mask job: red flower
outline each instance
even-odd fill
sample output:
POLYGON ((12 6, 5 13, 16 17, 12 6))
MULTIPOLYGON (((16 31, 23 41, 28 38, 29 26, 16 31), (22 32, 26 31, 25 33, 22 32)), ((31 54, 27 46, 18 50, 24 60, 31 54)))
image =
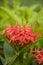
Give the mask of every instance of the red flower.
POLYGON ((26 45, 30 44, 30 42, 34 43, 35 41, 39 36, 39 34, 35 34, 32 29, 32 27, 27 27, 29 26, 25 25, 21 27, 18 26, 18 23, 16 23, 16 26, 11 26, 13 25, 8 26, 4 31, 4 33, 9 40, 9 41, 13 43, 17 41, 19 42, 16 44, 20 45, 24 44, 22 45, 26 45))
POLYGON ((36 49, 33 51, 31 52, 34 52, 34 57, 36 61, 40 64, 43 63, 43 50, 36 50, 36 49))

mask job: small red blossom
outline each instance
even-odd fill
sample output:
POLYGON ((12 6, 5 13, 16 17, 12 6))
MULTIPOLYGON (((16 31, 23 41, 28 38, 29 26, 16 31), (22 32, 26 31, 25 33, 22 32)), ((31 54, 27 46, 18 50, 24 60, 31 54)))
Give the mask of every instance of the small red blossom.
POLYGON ((43 50, 36 50, 36 49, 33 51, 30 52, 34 52, 34 57, 36 61, 40 64, 43 63, 43 50))
POLYGON ((9 25, 4 31, 4 35, 5 34, 9 41, 13 43, 18 41, 18 43, 16 44, 21 45, 26 45, 30 44, 30 42, 34 43, 35 41, 39 36, 39 34, 33 32, 32 27, 27 27, 29 26, 25 25, 21 27, 18 26, 18 23, 16 23, 16 26, 9 25))

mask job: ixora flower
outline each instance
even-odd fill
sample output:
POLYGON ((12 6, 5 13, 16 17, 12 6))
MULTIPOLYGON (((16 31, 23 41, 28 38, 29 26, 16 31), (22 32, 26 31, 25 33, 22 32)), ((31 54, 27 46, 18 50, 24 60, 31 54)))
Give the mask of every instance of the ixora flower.
POLYGON ((39 37, 39 33, 34 33, 32 29, 32 27, 29 27, 26 25, 20 27, 19 28, 18 23, 16 23, 16 26, 9 25, 4 31, 4 33, 10 42, 12 42, 13 45, 14 43, 18 45, 26 45, 30 44, 30 42, 34 43, 37 38, 39 37))
POLYGON ((34 57, 36 61, 40 64, 42 64, 43 62, 43 49, 41 50, 34 49, 36 50, 32 51, 33 53, 34 51, 34 57))

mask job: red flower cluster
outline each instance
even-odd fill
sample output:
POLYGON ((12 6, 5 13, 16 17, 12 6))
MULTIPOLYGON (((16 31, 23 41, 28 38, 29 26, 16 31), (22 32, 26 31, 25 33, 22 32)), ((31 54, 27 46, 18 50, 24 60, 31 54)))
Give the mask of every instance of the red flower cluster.
POLYGON ((34 56, 36 61, 40 64, 43 63, 43 50, 36 50, 36 49, 32 52, 34 52, 34 56))
POLYGON ((20 28, 16 22, 16 26, 11 26, 13 25, 8 26, 4 31, 4 35, 5 34, 11 43, 12 41, 14 45, 14 42, 17 42, 17 44, 22 45, 28 45, 31 41, 33 44, 38 37, 39 37, 39 33, 37 33, 35 34, 32 29, 32 27, 27 27, 29 26, 25 25, 21 27, 20 28))

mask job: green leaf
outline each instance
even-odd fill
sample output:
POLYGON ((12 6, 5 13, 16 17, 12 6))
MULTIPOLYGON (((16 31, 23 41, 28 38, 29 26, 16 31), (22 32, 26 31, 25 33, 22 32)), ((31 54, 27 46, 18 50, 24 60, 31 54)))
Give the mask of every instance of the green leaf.
POLYGON ((19 56, 22 52, 26 50, 27 47, 22 48, 19 52, 18 52, 9 59, 8 58, 7 64, 9 65, 13 64, 16 59, 20 57, 19 56))
POLYGON ((4 45, 4 53, 5 59, 9 59, 10 56, 11 58, 14 54, 14 49, 8 44, 10 43, 5 42, 4 45))
POLYGON ((32 62, 32 65, 38 65, 34 59, 32 62))
POLYGON ((13 22, 9 22, 15 25, 16 21, 18 21, 18 24, 21 25, 22 25, 21 19, 15 14, 12 14, 8 9, 1 7, 0 6, 0 10, 2 10, 5 14, 6 12, 6 16, 7 14, 13 22))
POLYGON ((37 7, 41 7, 41 5, 39 4, 35 4, 31 6, 30 7, 31 10, 35 10, 37 7))
POLYGON ((41 27, 41 28, 43 32, 43 7, 41 10, 37 15, 37 20, 41 27))
POLYGON ((4 64, 6 60, 0 55, 0 60, 2 61, 3 65, 4 65, 4 64))

